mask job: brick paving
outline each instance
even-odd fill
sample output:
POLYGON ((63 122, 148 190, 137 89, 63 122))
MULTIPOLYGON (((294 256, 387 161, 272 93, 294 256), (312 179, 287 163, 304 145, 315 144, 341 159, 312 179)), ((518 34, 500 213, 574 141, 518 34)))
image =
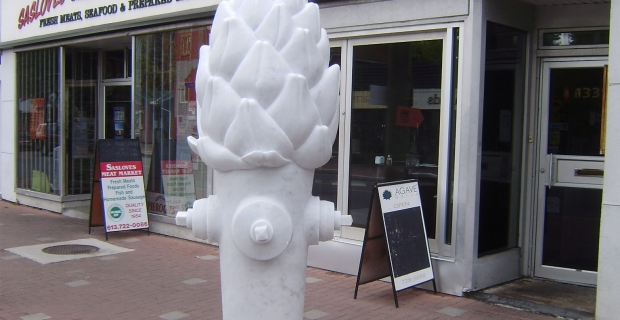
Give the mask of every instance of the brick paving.
MULTIPOLYGON (((88 221, 66 217, 58 214, 0 201, 0 320, 21 319, 119 319, 218 319, 222 318, 219 273, 219 251, 217 247, 155 234, 148 235, 142 231, 130 231, 110 234, 108 243, 135 251, 42 265, 4 250, 9 248, 89 238, 105 241, 104 228, 94 228, 88 235, 88 221)), ((352 276, 308 267, 304 319, 354 319, 358 320, 373 319, 552 319, 552 317, 491 305, 475 300, 415 289, 398 292, 399 308, 394 308, 390 283, 375 282, 361 286, 356 300, 352 299, 356 278, 352 276)))

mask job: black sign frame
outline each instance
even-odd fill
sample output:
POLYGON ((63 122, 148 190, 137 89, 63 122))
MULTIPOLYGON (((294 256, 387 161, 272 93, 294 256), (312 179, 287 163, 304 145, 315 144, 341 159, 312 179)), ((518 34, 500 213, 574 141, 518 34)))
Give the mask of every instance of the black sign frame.
MULTIPOLYGON (((394 248, 390 248, 390 240, 395 241, 395 239, 390 239, 389 232, 389 228, 394 226, 394 221, 391 216, 386 223, 386 215, 380 203, 379 187, 383 187, 409 184, 415 183, 416 188, 418 180, 407 180, 375 184, 371 197, 367 222, 354 295, 354 299, 357 299, 358 290, 360 285, 383 279, 389 276, 391 280, 393 295, 396 308, 399 307, 397 293, 398 292, 432 280, 434 293, 437 293, 436 283, 434 273, 432 273, 432 266, 427 236, 422 211, 422 205, 418 198, 419 205, 405 210, 413 209, 414 214, 413 219, 418 218, 417 222, 422 228, 417 228, 418 235, 418 242, 420 235, 423 239, 425 252, 414 252, 414 256, 424 254, 428 260, 428 264, 427 268, 431 268, 431 279, 418 282, 413 282, 404 288, 397 290, 395 283, 395 270, 394 265, 400 263, 391 255, 394 248)), ((396 268, 401 270, 414 269, 419 268, 419 266, 406 266, 409 268, 396 268)), ((413 248, 405 243, 404 249, 413 248)), ((410 213, 404 212, 411 221, 410 213)), ((417 190, 419 198, 419 187, 417 190)), ((398 213, 401 211, 391 211, 394 212, 398 213)))

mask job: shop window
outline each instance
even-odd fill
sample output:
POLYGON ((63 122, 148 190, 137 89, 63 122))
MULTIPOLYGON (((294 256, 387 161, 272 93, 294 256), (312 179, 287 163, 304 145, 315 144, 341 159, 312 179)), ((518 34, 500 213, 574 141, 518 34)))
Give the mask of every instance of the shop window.
POLYGON ((450 118, 449 149, 449 153, 447 169, 448 182, 447 189, 447 195, 445 226, 444 241, 446 245, 451 245, 453 240, 454 227, 453 223, 454 217, 454 181, 456 157, 456 146, 458 103, 458 88, 459 68, 460 28, 452 28, 452 56, 451 85, 450 118))
POLYGON ((147 184, 147 204, 149 213, 172 217, 176 217, 176 212, 185 210, 192 205, 195 199, 207 197, 207 169, 198 156, 192 153, 187 142, 187 136, 197 137, 197 105, 195 89, 195 79, 200 47, 208 43, 209 27, 196 28, 139 36, 135 37, 134 112, 134 136, 140 139, 144 159, 145 177, 147 184))
POLYGON ((97 84, 98 74, 98 52, 94 50, 65 49, 65 82, 66 90, 65 103, 67 134, 65 138, 65 142, 67 157, 67 195, 90 194, 92 185, 96 122, 98 98, 98 88, 97 84))
MULTIPOLYGON (((337 134, 332 149, 332 156, 328 162, 315 170, 313 187, 312 192, 313 196, 318 196, 322 200, 333 202, 334 204, 338 203, 337 200, 339 186, 338 183, 338 177, 339 173, 338 169, 339 163, 339 134, 337 134)), ((335 64, 342 65, 341 54, 341 47, 335 47, 330 49, 330 66, 335 64)))
POLYGON ((124 78, 131 77, 130 73, 131 67, 131 51, 124 49, 108 51, 104 51, 104 79, 120 79, 124 78))
POLYGON ((49 194, 60 195, 60 174, 61 156, 60 147, 61 143, 59 101, 59 48, 53 48, 16 53, 16 89, 18 102, 17 107, 17 136, 19 149, 17 156, 17 188, 49 194))
POLYGON ((516 247, 518 243, 519 217, 521 193, 521 171, 523 140, 524 97, 526 62, 526 32, 489 22, 487 26, 485 74, 482 131, 482 156, 480 172, 479 217, 479 236, 478 254, 481 256, 516 247))
POLYGON ((348 211, 353 217, 353 227, 366 227, 371 195, 375 183, 402 180, 417 179, 419 183, 423 210, 427 232, 430 239, 436 238, 438 181, 440 158, 440 145, 444 44, 443 39, 353 46, 353 53, 349 182, 348 211))

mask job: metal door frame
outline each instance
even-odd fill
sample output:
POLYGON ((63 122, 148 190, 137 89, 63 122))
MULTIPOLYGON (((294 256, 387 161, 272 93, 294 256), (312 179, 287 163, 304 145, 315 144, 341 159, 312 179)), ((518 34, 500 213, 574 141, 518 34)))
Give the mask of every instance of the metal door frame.
MULTIPOLYGON (((106 87, 126 86, 130 87, 132 94, 130 98, 131 100, 131 108, 130 113, 131 119, 129 119, 133 126, 133 117, 135 116, 133 110, 133 86, 131 81, 115 81, 111 82, 103 82, 99 87, 99 101, 98 116, 99 120, 97 125, 98 129, 98 134, 97 132, 98 139, 105 139, 105 127, 106 123, 105 104, 105 91, 106 87)), ((133 129, 130 136, 133 139, 133 129)))
POLYGON ((562 68, 597 67, 603 67, 607 62, 607 58, 588 57, 590 58, 578 58, 548 59, 542 60, 540 72, 539 98, 538 103, 539 119, 538 134, 539 138, 537 152, 536 164, 538 175, 537 189, 535 193, 536 201, 535 211, 536 216, 534 262, 534 276, 567 282, 591 285, 596 285, 597 272, 579 270, 543 265, 542 260, 546 197, 546 189, 551 186, 564 187, 602 189, 602 185, 588 184, 577 184, 558 181, 558 165, 560 161, 602 162, 604 157, 596 157, 547 154, 548 138, 548 127, 549 109, 548 104, 550 92, 550 77, 551 69, 562 68))

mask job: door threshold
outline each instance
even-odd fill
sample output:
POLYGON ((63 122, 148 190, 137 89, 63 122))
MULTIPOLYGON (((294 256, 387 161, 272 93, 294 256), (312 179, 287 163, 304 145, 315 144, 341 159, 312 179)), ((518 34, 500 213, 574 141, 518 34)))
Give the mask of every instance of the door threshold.
POLYGON ((529 311, 534 313, 569 319, 578 319, 587 320, 594 319, 596 300, 596 288, 556 282, 550 280, 531 278, 522 278, 504 284, 467 294, 468 297, 501 306, 529 311))

